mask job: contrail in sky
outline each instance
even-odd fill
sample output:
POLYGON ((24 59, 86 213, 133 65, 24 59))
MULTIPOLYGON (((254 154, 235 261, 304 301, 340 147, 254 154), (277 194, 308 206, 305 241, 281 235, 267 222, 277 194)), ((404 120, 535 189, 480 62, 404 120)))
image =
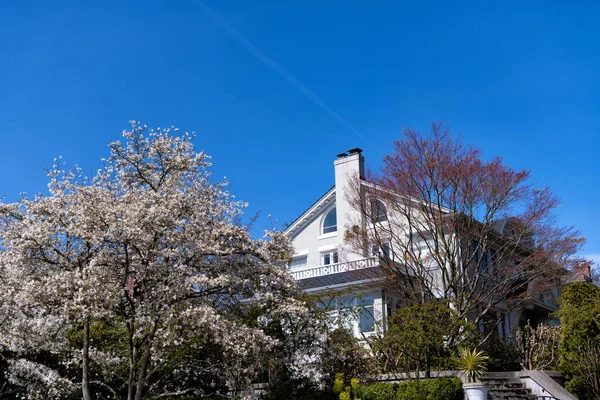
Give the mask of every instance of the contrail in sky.
POLYGON ((347 120, 322 101, 318 96, 311 91, 300 81, 291 74, 284 68, 266 55, 252 44, 246 37, 233 27, 222 17, 217 12, 201 1, 193 1, 193 3, 198 5, 214 20, 226 30, 229 35, 233 38, 257 59, 284 78, 288 82, 322 109, 344 126, 350 131, 381 152, 381 150, 347 120))

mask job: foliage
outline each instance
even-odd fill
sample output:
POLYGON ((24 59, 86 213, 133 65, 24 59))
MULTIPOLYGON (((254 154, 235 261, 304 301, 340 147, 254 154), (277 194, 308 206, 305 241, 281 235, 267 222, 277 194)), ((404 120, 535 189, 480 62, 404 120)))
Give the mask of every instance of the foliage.
POLYGON ((560 308, 557 313, 561 321, 561 338, 559 346, 559 368, 567 379, 566 387, 581 400, 600 398, 600 288, 590 283, 574 283, 563 288, 559 301, 560 308))
POLYGON ((326 309, 320 306, 312 296, 306 295, 306 301, 309 311, 308 316, 296 324, 288 325, 286 329, 274 334, 280 341, 281 345, 277 347, 269 361, 269 382, 266 398, 271 399, 300 399, 319 398, 333 392, 337 393, 336 398, 348 387, 352 388, 357 385, 356 380, 372 376, 375 372, 372 358, 367 349, 352 333, 345 329, 339 328, 330 331, 330 319, 326 309), (290 368, 299 363, 288 361, 288 349, 300 349, 304 349, 301 354, 310 354, 307 365, 303 366, 304 376, 294 371, 290 368))
POLYGON ((357 378, 350 378, 350 386, 345 386, 344 383, 348 378, 342 373, 336 373, 334 382, 332 388, 333 393, 341 400, 360 400, 359 395, 360 397, 360 380, 357 378))
POLYGON ((555 369, 558 362, 558 351, 561 326, 548 326, 541 323, 538 327, 534 329, 528 320, 526 327, 522 328, 518 327, 516 331, 516 344, 521 361, 521 365, 524 370, 532 370, 555 369))
MULTIPOLYGON (((67 171, 58 160, 48 172, 50 195, 24 199, 12 204, 0 204, 0 233, 2 241, 0 264, 0 348, 11 352, 7 376, 12 383, 26 388, 28 398, 58 399, 73 396, 91 400, 91 393, 133 400, 161 396, 209 394, 220 388, 235 390, 251 382, 269 357, 294 340, 283 343, 270 331, 274 320, 286 333, 289 327, 300 325, 309 313, 295 283, 279 264, 290 257, 291 243, 279 232, 269 231, 262 240, 254 240, 243 226, 236 223, 247 206, 229 194, 227 182, 211 182, 209 156, 195 152, 191 135, 178 133, 175 129, 150 129, 133 121, 131 130, 123 132, 124 141, 110 143, 110 155, 94 177, 86 177, 78 167, 67 171)), ((305 367, 311 359, 310 346, 288 346, 285 354, 291 377, 306 376, 305 367)), ((306 334, 302 340, 318 343, 318 334, 306 334)))
POLYGON ((360 395, 362 400, 393 400, 395 397, 395 393, 398 386, 399 385, 377 382, 362 386, 360 389, 360 395))
POLYGON ((319 385, 301 378, 295 378, 291 376, 280 373, 270 381, 266 392, 262 398, 265 400, 331 400, 332 393, 328 390, 319 385))
POLYGON ((328 327, 328 321, 326 312, 317 306, 313 296, 304 294, 300 297, 306 306, 306 313, 303 318, 293 320, 276 318, 272 319, 265 329, 270 335, 278 340, 278 344, 270 351, 267 364, 263 369, 261 377, 262 382, 268 382, 266 398, 279 399, 304 399, 317 398, 323 390, 333 379, 327 366, 333 357, 337 357, 337 353, 330 347, 326 339, 328 327))
POLYGON ((503 341, 496 335, 492 335, 482 344, 482 348, 489 357, 487 367, 489 372, 519 371, 521 367, 518 361, 519 357, 518 351, 514 344, 503 341))
POLYGON ((471 339, 474 335, 474 326, 457 316, 455 312, 444 302, 438 301, 431 301, 424 304, 418 304, 397 310, 389 320, 389 327, 380 340, 372 339, 372 344, 379 357, 384 372, 417 372, 424 371, 428 373, 435 366, 443 366, 444 360, 449 360, 452 352, 458 344, 471 339))
POLYGON ((359 393, 362 400, 462 400, 464 397, 461 380, 457 378, 438 378, 434 379, 418 380, 404 382, 397 384, 375 383, 361 387, 359 393))
POLYGON ((457 369, 464 373, 465 378, 468 383, 472 383, 480 379, 487 370, 487 362, 489 358, 485 355, 483 351, 475 349, 471 350, 465 347, 458 348, 458 356, 456 360, 457 369))
POLYGON ((557 226, 555 215, 560 200, 547 188, 539 189, 529 181, 529 171, 512 169, 497 158, 484 157, 481 151, 465 144, 460 137, 452 136, 444 123, 432 123, 429 134, 424 135, 410 128, 404 129, 402 137, 394 143, 394 149, 385 157, 381 171, 369 171, 365 176, 366 184, 357 175, 347 196, 358 215, 350 223, 344 237, 357 253, 375 246, 383 254, 389 275, 390 290, 402 293, 410 301, 425 302, 433 298, 442 298, 450 301, 459 318, 470 319, 476 324, 486 319, 499 323, 495 313, 499 306, 505 311, 522 306, 527 301, 559 284, 562 276, 581 261, 576 255, 585 240, 573 228, 557 226), (371 206, 373 199, 380 200, 388 211, 384 222, 379 219, 380 208, 371 206), (375 220, 379 221, 367 227, 363 222, 375 220))
POLYGON ((328 335, 326 343, 327 345, 327 356, 324 360, 324 371, 335 371, 342 374, 345 378, 344 387, 351 384, 350 378, 364 379, 371 376, 376 372, 374 362, 367 348, 349 331, 343 328, 337 328, 328 335))
POLYGON ((344 389, 344 374, 342 373, 336 373, 335 376, 334 383, 332 389, 335 394, 340 393, 345 390, 344 389))

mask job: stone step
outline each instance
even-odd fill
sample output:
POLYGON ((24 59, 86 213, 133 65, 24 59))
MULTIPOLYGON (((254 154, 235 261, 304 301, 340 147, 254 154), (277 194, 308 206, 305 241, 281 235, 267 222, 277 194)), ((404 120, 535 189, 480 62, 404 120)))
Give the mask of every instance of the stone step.
POLYGON ((481 380, 488 386, 489 392, 488 398, 491 400, 532 400, 534 397, 529 389, 525 388, 519 379, 513 378, 507 378, 495 376, 491 374, 481 380))
POLYGON ((490 388, 489 391, 490 392, 497 395, 502 396, 510 395, 523 396, 527 396, 531 395, 531 391, 529 389, 521 388, 516 388, 494 389, 490 388))
POLYGON ((489 388, 522 388, 522 383, 518 381, 483 381, 488 387, 489 388))

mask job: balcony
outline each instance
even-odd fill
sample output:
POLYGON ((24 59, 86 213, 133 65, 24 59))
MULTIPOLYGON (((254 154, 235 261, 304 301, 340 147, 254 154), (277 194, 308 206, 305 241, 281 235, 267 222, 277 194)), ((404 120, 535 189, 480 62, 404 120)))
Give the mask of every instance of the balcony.
POLYGON ((378 256, 374 256, 366 258, 345 262, 327 265, 323 265, 315 267, 306 267, 290 271, 295 281, 296 280, 300 280, 336 274, 345 272, 354 271, 376 267, 380 265, 380 261, 378 256))

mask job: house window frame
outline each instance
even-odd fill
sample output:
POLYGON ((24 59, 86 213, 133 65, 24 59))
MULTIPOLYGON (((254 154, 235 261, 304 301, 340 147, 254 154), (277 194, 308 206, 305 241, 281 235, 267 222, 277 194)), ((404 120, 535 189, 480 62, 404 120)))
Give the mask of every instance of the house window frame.
POLYGON ((319 302, 317 306, 325 311, 336 324, 330 328, 334 329, 338 327, 349 330, 356 337, 361 334, 371 334, 377 331, 378 323, 375 311, 377 302, 375 293, 368 292, 355 295, 344 295, 322 298, 319 302))
POLYGON ((320 238, 331 237, 337 235, 337 228, 338 224, 337 217, 337 209, 336 205, 331 206, 323 215, 320 225, 320 238), (325 226, 325 221, 326 223, 327 217, 332 213, 330 212, 334 212, 335 218, 335 225, 325 226), (336 230, 330 230, 326 232, 326 229, 330 229, 333 228, 336 230))
POLYGON ((308 254, 300 254, 292 257, 292 259, 289 263, 289 269, 292 271, 299 270, 307 267, 308 265, 308 254), (304 264, 299 266, 294 266, 294 261, 298 261, 301 260, 302 259, 304 260, 304 264))
POLYGON ((371 247, 371 256, 378 256, 381 260, 391 259, 391 242, 389 238, 384 238, 378 243, 374 243, 371 247))
POLYGON ((339 253, 337 248, 331 248, 333 249, 324 250, 320 251, 321 265, 325 266, 328 265, 338 264, 339 262, 339 253), (329 259, 329 263, 325 263, 326 259, 329 259))
POLYGON ((382 223, 388 221, 388 214, 386 205, 383 201, 375 197, 372 197, 369 202, 371 214, 370 218, 370 222, 373 224, 382 223), (375 204, 377 208, 377 215, 375 215, 375 204), (383 210, 382 214, 378 213, 383 210))

